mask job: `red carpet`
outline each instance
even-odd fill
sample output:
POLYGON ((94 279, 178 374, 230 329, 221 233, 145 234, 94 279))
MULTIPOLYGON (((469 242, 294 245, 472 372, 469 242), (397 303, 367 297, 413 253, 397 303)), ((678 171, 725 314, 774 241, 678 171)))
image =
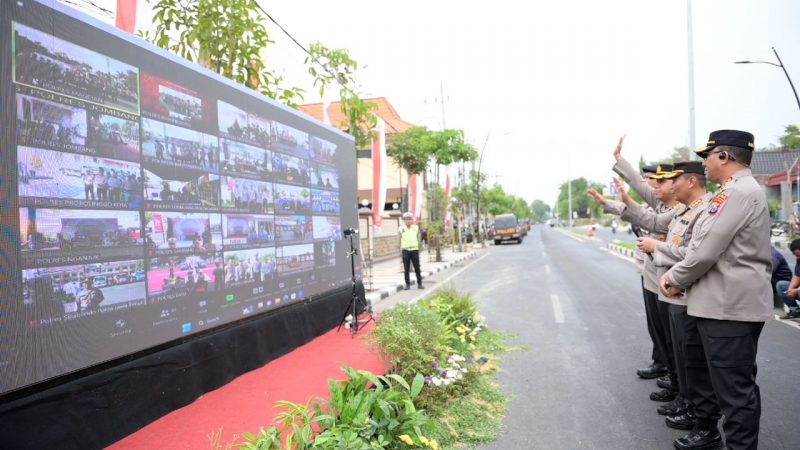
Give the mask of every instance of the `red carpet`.
POLYGON ((258 429, 270 425, 277 410, 272 407, 280 399, 304 404, 309 398, 328 397, 327 381, 332 378, 341 380, 345 378, 341 365, 383 374, 385 370, 378 356, 368 349, 363 339, 374 324, 370 323, 354 339, 344 327, 338 334, 335 329, 258 369, 245 374, 219 389, 205 394, 194 402, 163 417, 109 447, 113 450, 144 449, 176 450, 209 448, 208 435, 222 427, 224 433, 222 441, 223 445, 229 443, 234 434, 241 436, 242 432, 257 433, 258 429))

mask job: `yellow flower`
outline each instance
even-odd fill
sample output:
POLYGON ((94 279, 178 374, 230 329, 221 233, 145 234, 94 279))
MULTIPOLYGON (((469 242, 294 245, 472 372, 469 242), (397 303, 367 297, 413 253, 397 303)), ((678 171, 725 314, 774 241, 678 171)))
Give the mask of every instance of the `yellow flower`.
POLYGON ((462 343, 464 343, 466 341, 465 336, 461 335, 460 338, 459 338, 462 343))
POLYGON ((422 436, 420 438, 420 442, 424 445, 429 446, 430 444, 430 442, 426 437, 422 436))
POLYGON ((401 435, 398 437, 401 441, 410 446, 414 445, 413 439, 408 435, 404 435, 406 434, 402 435, 401 435))
POLYGON ((475 341, 476 339, 477 338, 473 335, 470 336, 471 341, 475 341))
POLYGON ((438 444, 435 440, 431 440, 429 444, 429 447, 433 450, 437 450, 439 449, 438 444))

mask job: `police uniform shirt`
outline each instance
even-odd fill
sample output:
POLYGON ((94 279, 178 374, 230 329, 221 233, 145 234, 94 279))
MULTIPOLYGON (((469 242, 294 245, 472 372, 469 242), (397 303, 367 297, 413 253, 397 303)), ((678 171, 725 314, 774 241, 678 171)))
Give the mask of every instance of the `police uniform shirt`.
MULTIPOLYGON (((622 219, 639 225, 651 232, 649 236, 659 241, 665 241, 669 222, 674 215, 674 207, 670 207, 659 201, 654 209, 650 210, 646 205, 634 205, 626 208, 621 217, 622 219), (653 224, 643 224, 641 217, 646 214, 651 214, 662 217, 662 219, 653 221, 653 224)), ((642 270, 642 274, 644 281, 644 287, 649 291, 655 293, 659 293, 659 284, 660 278, 658 274, 658 269, 650 257, 645 257, 642 270)))
MULTIPOLYGON (((612 169, 616 173, 622 177, 630 186, 644 201, 648 205, 657 213, 662 213, 672 209, 656 198, 655 189, 648 185, 646 181, 641 175, 628 161, 623 158, 616 162, 612 169)), ((641 271, 644 281, 644 288, 651 292, 659 292, 659 281, 656 268, 649 257, 645 257, 641 271)), ((658 240, 664 240, 666 237, 666 230, 662 233, 654 233, 650 236, 658 240)), ((624 215, 622 220, 627 220, 624 215)))
POLYGON ((666 274, 669 284, 675 288, 687 290, 688 315, 712 319, 757 322, 763 322, 772 317, 773 299, 770 284, 771 266, 770 243, 770 220, 765 196, 749 169, 743 169, 727 180, 717 194, 710 198, 708 205, 701 213, 693 228, 693 235, 684 259, 673 266, 666 274))
MULTIPOLYGON (((658 242, 654 253, 654 263, 658 268, 659 280, 671 267, 684 259, 688 245, 691 241, 694 226, 701 214, 707 207, 711 194, 706 194, 689 205, 679 208, 669 226, 669 231, 664 242, 658 242)), ((659 291, 659 300, 678 305, 686 305, 687 297, 671 298, 665 296, 659 291)))

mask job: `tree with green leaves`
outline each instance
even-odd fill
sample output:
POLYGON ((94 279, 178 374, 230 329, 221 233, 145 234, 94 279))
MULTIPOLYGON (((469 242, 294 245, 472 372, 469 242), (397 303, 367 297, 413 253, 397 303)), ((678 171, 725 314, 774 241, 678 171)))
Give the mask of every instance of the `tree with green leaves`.
MULTIPOLYGON (((604 191, 602 183, 590 182, 582 177, 572 180, 571 184, 572 202, 572 211, 577 214, 577 218, 599 218, 602 214, 602 207, 593 201, 586 192, 590 187, 600 192, 604 191)), ((560 218, 568 218, 569 214, 569 182, 565 182, 561 184, 558 198, 557 213, 560 218)))
POLYGON ((376 127, 377 120, 373 112, 377 107, 376 103, 363 101, 357 93, 358 86, 356 85, 355 74, 359 64, 351 58, 347 49, 329 49, 317 41, 310 46, 305 62, 308 66, 308 72, 314 79, 314 85, 318 90, 320 97, 323 98, 328 87, 332 85, 338 85, 341 110, 347 121, 339 126, 354 137, 357 150, 368 146, 371 140, 371 130, 376 127))
MULTIPOLYGON (((463 131, 459 130, 448 129, 441 131, 433 131, 423 127, 414 127, 394 135, 387 145, 387 155, 410 174, 426 174, 433 164, 434 172, 433 178, 429 183, 428 190, 439 188, 439 166, 452 164, 477 159, 478 151, 470 144, 465 142, 463 136, 463 131)), ((444 218, 444 201, 437 195, 430 195, 428 204, 429 216, 431 225, 440 221, 444 218)), ((437 252, 437 261, 441 261, 441 249, 438 239, 435 244, 437 252)))
POLYGON ((541 200, 537 199, 531 203, 530 207, 532 214, 532 218, 537 221, 542 222, 550 217, 551 209, 550 205, 541 200))
POLYGON ((223 76, 272 98, 291 105, 302 98, 303 90, 296 87, 282 87, 283 77, 267 67, 261 55, 262 50, 271 43, 256 0, 147 0, 153 5, 155 31, 142 34, 143 38, 188 60, 199 64, 223 76))
MULTIPOLYGON (((297 87, 286 87, 282 76, 267 65, 262 54, 271 42, 264 21, 265 14, 256 0, 148 0, 153 6, 155 30, 141 35, 150 42, 269 97, 295 107, 297 101, 303 100, 304 89, 297 87)), ((348 123, 341 126, 355 138, 357 148, 366 147, 370 140, 370 130, 375 127, 374 104, 362 100, 357 92, 355 73, 359 64, 349 56, 347 49, 329 49, 318 42, 311 45, 305 63, 319 93, 323 96, 327 88, 334 83, 339 86, 340 105, 348 123)))
POLYGON ((796 125, 787 125, 785 128, 785 134, 779 138, 780 144, 784 147, 792 149, 800 149, 800 128, 796 125))

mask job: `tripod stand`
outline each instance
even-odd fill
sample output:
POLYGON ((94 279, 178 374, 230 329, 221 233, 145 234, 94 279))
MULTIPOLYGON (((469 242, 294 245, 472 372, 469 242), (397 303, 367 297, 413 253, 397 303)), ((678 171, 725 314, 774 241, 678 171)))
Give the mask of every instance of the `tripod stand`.
POLYGON ((365 297, 358 295, 355 271, 355 256, 358 255, 358 249, 354 242, 354 237, 359 231, 350 228, 343 231, 343 234, 349 238, 350 249, 347 254, 351 262, 351 269, 352 291, 351 298, 337 330, 338 333, 343 325, 348 328, 353 336, 358 333, 359 329, 374 319, 371 307, 367 302, 365 297), (369 316, 366 318, 359 318, 359 315, 364 316, 369 316))

